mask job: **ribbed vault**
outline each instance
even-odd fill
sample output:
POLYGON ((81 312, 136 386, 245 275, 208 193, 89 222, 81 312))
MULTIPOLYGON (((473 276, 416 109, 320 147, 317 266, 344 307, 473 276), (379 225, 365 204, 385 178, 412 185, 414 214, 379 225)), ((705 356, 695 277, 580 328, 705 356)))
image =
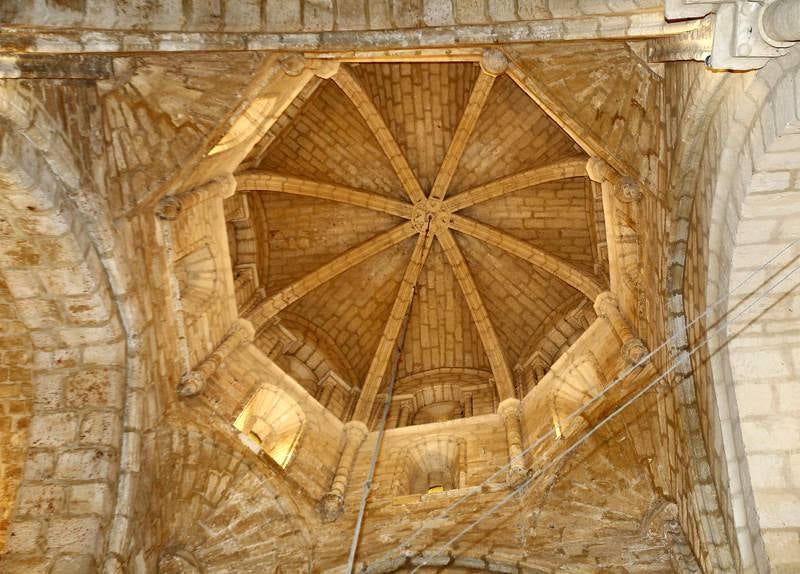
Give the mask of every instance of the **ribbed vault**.
POLYGON ((607 280, 593 275, 597 265, 591 222, 594 217, 591 186, 586 177, 586 156, 574 141, 505 74, 505 58, 492 53, 480 62, 342 64, 330 79, 316 81, 301 94, 244 163, 237 176, 238 190, 258 197, 267 215, 269 270, 264 299, 248 314, 258 330, 289 312, 323 329, 346 357, 359 380, 349 382, 362 391, 353 419, 367 421, 407 310, 412 308, 400 377, 440 369, 490 371, 500 399, 515 396, 513 368, 544 322, 579 293, 593 302, 607 280))

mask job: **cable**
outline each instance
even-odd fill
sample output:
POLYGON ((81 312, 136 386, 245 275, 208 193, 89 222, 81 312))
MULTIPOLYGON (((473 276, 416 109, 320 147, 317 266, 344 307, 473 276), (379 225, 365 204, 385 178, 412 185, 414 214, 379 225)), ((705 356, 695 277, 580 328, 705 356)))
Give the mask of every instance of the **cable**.
POLYGON ((378 434, 372 456, 367 478, 363 484, 363 492, 348 559, 347 573, 352 574, 354 565, 356 552, 368 497, 371 488, 386 422, 392 399, 393 390, 396 380, 398 367, 404 345, 407 328, 416 288, 412 286, 411 298, 402 323, 400 333, 400 338, 395 348, 391 376, 384 403, 382 418, 379 425, 378 434))
MULTIPOLYGON (((518 493, 533 481, 555 465, 584 443, 601 428, 663 379, 705 345, 712 336, 727 325, 721 323, 705 336, 703 340, 665 372, 636 393, 599 422, 574 443, 544 467, 535 472, 508 494, 482 514, 478 518, 443 545, 435 553, 424 558, 421 564, 417 565, 410 573, 413 574, 432 560, 442 554, 453 544, 514 497, 518 493)), ((799 269, 799 264, 754 300, 747 305, 737 314, 732 318, 733 322, 759 302, 799 269)))
MULTIPOLYGON (((564 422, 567 423, 598 401, 619 384, 632 372, 645 364, 657 353, 671 342, 685 335, 692 326, 707 316, 714 308, 723 303, 752 279, 791 248, 800 242, 799 238, 789 243, 759 267, 751 272, 734 287, 706 307, 703 313, 684 326, 681 330, 671 336, 633 365, 626 368, 616 377, 614 381, 592 398, 565 417, 564 422)), ((530 445, 487 478, 476 488, 465 494, 450 505, 430 518, 423 520, 422 524, 406 539, 399 544, 401 548, 407 547, 423 532, 427 529, 430 523, 437 522, 474 495, 494 479, 502 474, 515 462, 556 433, 551 430, 539 437, 530 445)))

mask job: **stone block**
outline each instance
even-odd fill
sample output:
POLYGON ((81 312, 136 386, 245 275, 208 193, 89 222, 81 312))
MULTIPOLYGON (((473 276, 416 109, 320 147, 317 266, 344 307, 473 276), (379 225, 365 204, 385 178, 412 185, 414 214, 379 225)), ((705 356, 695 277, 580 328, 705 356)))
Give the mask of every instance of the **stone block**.
POLYGON ((100 520, 96 517, 82 517, 78 518, 55 519, 50 522, 46 535, 48 545, 52 548, 67 552, 73 552, 81 554, 93 553, 100 542, 100 520))
POLYGON ((63 447, 73 442, 76 437, 78 426, 78 419, 76 415, 72 413, 57 413, 53 414, 43 414, 35 416, 31 423, 30 436, 30 445, 34 447, 63 447))
POLYGON ((521 20, 533 20, 546 18, 549 16, 549 12, 547 8, 547 0, 518 0, 518 13, 521 20))
POLYGON ((67 511, 71 514, 96 514, 102 516, 108 512, 111 506, 111 494, 108 484, 95 483, 93 484, 84 484, 71 486, 67 488, 67 511))
POLYGON ((104 345, 91 346, 83 348, 83 363, 91 365, 100 365, 105 366, 120 365, 125 361, 126 346, 125 341, 120 341, 115 343, 104 345))
POLYGON ((333 0, 304 0, 303 11, 304 20, 303 25, 304 30, 309 31, 327 31, 332 29, 334 24, 333 5, 333 0))
MULTIPOLYGON (((790 181, 791 172, 787 171, 761 171, 754 174, 750 183, 750 192, 762 192, 781 191, 788 188, 790 181)), ((744 216, 747 216, 747 206, 745 206, 744 216)))
POLYGON ((421 0, 395 0, 391 3, 392 7, 392 18, 396 26, 399 28, 413 27, 418 25, 422 20, 422 4, 421 0))
POLYGON ((448 26, 454 24, 453 4, 451 0, 426 0, 424 4, 423 21, 428 26, 448 26))
POLYGON ((91 294, 98 286, 95 276, 92 275, 88 266, 84 263, 67 269, 50 269, 39 273, 40 280, 50 294, 54 296, 64 296, 87 295, 91 294))
POLYGON ((89 323, 101 323, 110 319, 113 312, 113 305, 106 290, 99 290, 94 293, 88 295, 63 299, 61 303, 64 313, 64 317, 71 323, 77 325, 89 323))
POLYGON ((472 24, 483 23, 487 20, 484 11, 484 4, 483 0, 454 0, 456 21, 461 24, 472 24))
POLYGON ((119 442, 120 428, 119 417, 116 413, 100 412, 86 414, 82 419, 78 436, 78 440, 81 444, 86 445, 117 446, 119 442))
POLYGON ((35 517, 48 516, 61 512, 64 504, 65 496, 64 490, 61 486, 53 485, 23 485, 18 492, 18 499, 16 510, 19 516, 35 517))
POLYGON ((38 545, 38 538, 41 532, 41 526, 39 522, 35 521, 17 521, 12 526, 8 535, 5 549, 7 552, 20 553, 33 552, 38 545))
POLYGON ((5 281, 10 292, 16 299, 21 299, 40 296, 44 294, 44 290, 38 276, 34 271, 25 269, 3 269, 5 281))
POLYGON ((260 31, 261 27, 261 20, 260 15, 262 0, 238 0, 234 3, 229 3, 225 5, 225 27, 226 31, 235 32, 249 32, 260 31))
POLYGON ((779 453, 774 454, 752 454, 748 456, 748 463, 751 482, 754 489, 762 489, 766 488, 777 489, 784 488, 788 485, 789 479, 786 466, 788 461, 786 455, 779 453))
POLYGON ((122 388, 123 384, 123 374, 113 369, 95 367, 86 369, 72 375, 65 380, 64 384, 66 405, 72 407, 88 408, 120 407, 123 394, 122 388))
POLYGON ((507 22, 516 20, 515 0, 488 0, 488 9, 489 17, 492 22, 507 22))
POLYGON ((759 520, 759 524, 762 529, 776 529, 797 528, 800 524, 800 494, 785 490, 779 491, 757 491, 754 494, 759 520))
POLYGON ((80 361, 80 349, 58 349, 53 351, 44 350, 35 352, 33 358, 33 363, 34 369, 44 371, 48 370, 65 369, 71 368, 77 366, 80 361))
POLYGON ((731 354, 731 364, 734 375, 737 380, 748 381, 768 380, 784 378, 790 375, 787 362, 780 351, 764 349, 763 348, 755 352, 749 352, 742 350, 731 354))
POLYGON ((17 302, 18 318, 30 329, 45 329, 58 326, 63 321, 59 307, 54 301, 43 299, 22 299, 17 302))
POLYGON ((366 0, 367 6, 367 10, 369 17, 368 26, 370 29, 381 30, 392 29, 392 21, 391 0, 366 0))
POLYGON ((112 475, 116 457, 109 451, 97 448, 65 452, 60 454, 57 461, 55 473, 55 478, 63 480, 106 480, 112 475))
POLYGON ((773 390, 771 385, 763 383, 754 383, 750 384, 740 384, 736 385, 736 396, 740 414, 743 417, 764 415, 770 413, 773 408, 773 390))
POLYGON ((40 481, 47 480, 53 476, 55 464, 55 454, 48 452, 38 452, 30 455, 25 462, 23 473, 23 479, 31 481, 40 481))
POLYGON ((36 380, 34 400, 37 407, 40 411, 51 410, 63 407, 63 384, 64 374, 58 374, 46 375, 42 374, 37 376, 36 380))
POLYGON ((76 347, 86 345, 90 345, 94 346, 99 344, 110 343, 118 339, 122 336, 122 332, 116 321, 111 321, 102 326, 68 327, 59 329, 58 334, 64 344, 70 347, 76 347))
POLYGON ((301 15, 301 5, 300 0, 268 0, 265 8, 267 32, 283 32, 298 31, 302 28, 301 15))
MULTIPOLYGON (((777 403, 779 411, 785 413, 800 413, 800 380, 795 380, 791 382, 779 383, 773 385, 777 395, 777 403)), ((799 363, 795 359, 795 369, 799 363)))
POLYGON ((122 461, 122 468, 127 471, 136 472, 140 471, 141 459, 141 435, 137 432, 126 432, 123 438, 122 461))
POLYGON ((336 9, 336 17, 335 28, 339 30, 352 30, 365 29, 367 26, 367 16, 365 6, 365 0, 338 0, 335 5, 336 9))
POLYGON ((788 444, 797 444, 800 440, 800 420, 790 415, 778 418, 773 417, 762 419, 751 419, 743 420, 741 424, 742 432, 745 448, 748 452, 779 452, 784 450, 788 444))

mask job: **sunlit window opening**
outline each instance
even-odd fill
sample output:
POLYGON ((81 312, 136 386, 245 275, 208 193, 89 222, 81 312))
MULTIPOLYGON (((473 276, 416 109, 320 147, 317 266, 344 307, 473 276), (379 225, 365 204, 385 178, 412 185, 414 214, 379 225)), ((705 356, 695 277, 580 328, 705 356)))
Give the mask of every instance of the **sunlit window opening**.
POLYGON ((259 390, 250 400, 235 421, 234 426, 263 452, 284 468, 290 463, 302 433, 304 425, 304 416, 298 405, 288 394, 270 387, 266 387, 259 390))

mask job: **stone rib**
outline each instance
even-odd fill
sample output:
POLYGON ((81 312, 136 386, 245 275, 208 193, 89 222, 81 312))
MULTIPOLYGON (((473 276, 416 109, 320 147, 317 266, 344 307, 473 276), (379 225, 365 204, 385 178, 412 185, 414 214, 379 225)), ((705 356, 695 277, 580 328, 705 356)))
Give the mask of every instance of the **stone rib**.
POLYGON ((596 280, 586 273, 574 267, 567 262, 530 245, 505 232, 463 216, 452 215, 450 227, 458 231, 469 235, 512 254, 555 276, 584 294, 588 298, 592 301, 604 290, 596 280))
POLYGON ((358 80, 353 75, 346 66, 341 66, 338 73, 332 78, 356 107, 369 127, 392 166, 409 198, 415 203, 422 201, 426 198, 421 187, 400 148, 374 104, 358 80))
POLYGON ((549 182, 586 175, 586 158, 570 158, 542 167, 538 167, 495 180, 466 191, 445 201, 446 209, 453 212, 530 187, 549 182))
POLYGON ((257 331, 261 328, 275 315, 307 294, 311 291, 369 258, 415 234, 416 232, 410 222, 406 222, 353 248, 316 270, 308 274, 263 302, 250 313, 247 318, 251 321, 257 331))
POLYGON ((464 295, 480 337, 494 376, 499 395, 501 400, 515 397, 512 373, 509 367, 495 330, 467 264, 462 253, 449 229, 444 229, 437 236, 464 295))
POLYGON ((456 169, 461 158, 494 83, 495 77, 486 73, 482 72, 478 77, 470 94, 469 99, 455 133, 435 179, 430 195, 431 199, 443 199, 449 187, 456 169))
POLYGON ((412 217, 412 206, 404 202, 372 193, 340 185, 326 183, 264 171, 250 170, 236 176, 238 191, 267 191, 285 193, 329 200, 374 210, 408 219, 412 217))
POLYGON ((361 393, 353 415, 352 420, 368 423, 374 400, 390 362, 394 348, 397 342, 404 319, 413 300, 414 290, 425 262, 430 251, 434 235, 430 233, 421 233, 404 274, 399 290, 384 328, 383 334, 377 348, 364 382, 361 393))

